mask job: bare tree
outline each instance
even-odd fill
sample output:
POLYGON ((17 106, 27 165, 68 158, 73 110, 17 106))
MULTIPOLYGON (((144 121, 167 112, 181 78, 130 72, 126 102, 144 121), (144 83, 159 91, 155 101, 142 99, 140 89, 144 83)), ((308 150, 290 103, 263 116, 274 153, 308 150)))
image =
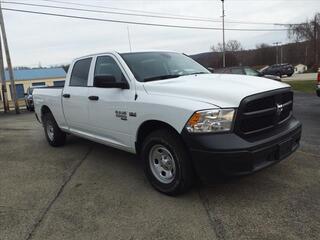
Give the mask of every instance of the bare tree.
MULTIPOLYGON (((227 52, 231 52, 242 51, 243 49, 243 48, 240 42, 236 40, 229 40, 226 44, 225 48, 227 52)), ((223 52, 223 45, 222 43, 218 43, 216 47, 213 44, 211 47, 211 51, 216 52, 223 52)))
POLYGON ((296 42, 306 41, 309 43, 306 47, 306 60, 307 58, 307 49, 312 49, 314 60, 314 67, 317 67, 319 63, 319 55, 320 41, 319 37, 320 27, 320 13, 316 13, 313 19, 308 19, 303 23, 299 24, 295 24, 289 25, 288 34, 289 39, 293 40, 296 42))
POLYGON ((213 44, 210 48, 211 51, 213 52, 217 52, 215 46, 213 44))
POLYGON ((229 40, 226 45, 226 51, 234 52, 238 51, 242 51, 243 49, 243 48, 240 42, 236 40, 229 40))
POLYGON ((299 24, 295 24, 289 25, 288 34, 289 39, 296 41, 296 42, 310 40, 314 40, 315 34, 314 35, 315 29, 317 29, 319 27, 320 23, 320 13, 316 13, 313 19, 311 20, 307 19, 304 23, 299 24))

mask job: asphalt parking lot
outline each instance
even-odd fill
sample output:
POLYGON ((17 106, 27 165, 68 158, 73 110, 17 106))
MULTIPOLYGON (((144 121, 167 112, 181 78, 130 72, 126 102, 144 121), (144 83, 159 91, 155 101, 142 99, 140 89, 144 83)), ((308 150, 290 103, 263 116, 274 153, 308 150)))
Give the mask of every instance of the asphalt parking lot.
POLYGON ((71 136, 63 148, 52 148, 46 142, 41 127, 36 121, 32 113, 25 113, 18 115, 0 113, 0 240, 56 239, 218 239, 319 239, 320 231, 320 99, 314 95, 296 93, 294 110, 296 115, 304 124, 302 141, 300 149, 288 159, 263 171, 247 177, 218 181, 209 186, 199 186, 183 196, 174 198, 165 196, 153 190, 145 178, 137 158, 133 155, 71 136))

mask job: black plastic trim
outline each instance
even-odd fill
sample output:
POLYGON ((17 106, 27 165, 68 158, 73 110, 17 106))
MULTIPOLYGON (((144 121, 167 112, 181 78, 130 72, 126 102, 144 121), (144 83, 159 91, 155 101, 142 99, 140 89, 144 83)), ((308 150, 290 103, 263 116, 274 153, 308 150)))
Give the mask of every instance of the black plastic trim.
POLYGON ((225 134, 197 135, 195 134, 191 135, 185 131, 182 132, 182 138, 190 153, 196 172, 200 179, 206 182, 211 180, 210 179, 218 172, 230 175, 241 175, 253 173, 282 160, 294 152, 298 148, 301 136, 302 127, 301 123, 294 118, 292 118, 289 123, 282 127, 269 133, 264 134, 263 139, 258 139, 253 142, 251 142, 233 133, 225 134), (280 154, 280 150, 286 143, 290 149, 284 154, 280 154))
MULTIPOLYGON (((241 121, 246 118, 249 117, 247 114, 244 114, 244 110, 248 103, 252 101, 278 95, 281 94, 289 92, 293 93, 290 87, 286 87, 280 89, 268 91, 251 95, 243 99, 240 103, 237 113, 236 119, 234 125, 234 132, 238 134, 238 135, 246 138, 250 138, 251 136, 249 135, 259 134, 263 133, 265 131, 272 131, 273 128, 281 127, 282 124, 289 120, 292 115, 290 113, 290 117, 286 118, 286 121, 280 121, 282 122, 275 121, 276 119, 263 129, 258 129, 251 132, 245 133, 243 133, 240 129, 241 125, 241 121)), ((292 106, 293 102, 289 101, 289 102, 285 103, 283 107, 286 108, 289 106, 292 106)), ((268 110, 268 114, 269 112, 270 114, 271 108, 267 109, 263 109, 261 112, 268 110)), ((256 112, 250 112, 250 113, 253 117, 254 113, 259 113, 259 111, 254 111, 256 112)), ((261 113, 262 116, 267 113, 265 111, 262 115, 261 113)), ((261 117, 260 114, 256 117, 261 117)))

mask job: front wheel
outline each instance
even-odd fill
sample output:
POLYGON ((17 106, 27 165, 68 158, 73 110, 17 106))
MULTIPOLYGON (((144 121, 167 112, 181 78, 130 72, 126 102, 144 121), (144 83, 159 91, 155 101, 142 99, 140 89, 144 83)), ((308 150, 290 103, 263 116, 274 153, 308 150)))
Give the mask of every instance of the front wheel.
POLYGON ((142 151, 142 157, 144 164, 145 173, 152 186, 157 190, 168 195, 176 195, 187 191, 192 185, 194 176, 191 162, 185 147, 177 134, 172 131, 166 129, 162 129, 153 132, 147 137, 143 143, 142 151))
POLYGON ((66 133, 65 133, 62 131, 61 130, 57 124, 52 114, 53 113, 46 113, 43 118, 43 123, 45 134, 47 140, 50 145, 56 147, 61 146, 65 144, 66 137, 66 133))

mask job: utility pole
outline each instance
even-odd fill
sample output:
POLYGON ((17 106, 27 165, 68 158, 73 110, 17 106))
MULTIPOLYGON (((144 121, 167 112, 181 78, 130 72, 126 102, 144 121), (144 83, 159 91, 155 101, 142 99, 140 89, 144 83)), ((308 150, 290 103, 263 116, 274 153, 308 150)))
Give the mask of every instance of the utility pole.
POLYGON ((305 43, 305 65, 308 65, 308 43, 305 43))
POLYGON ((318 28, 317 24, 318 26, 317 21, 317 14, 315 15, 314 24, 314 42, 315 56, 315 60, 314 58, 316 66, 318 66, 318 59, 319 61, 318 56, 319 58, 318 53, 318 46, 317 41, 318 29, 316 28, 318 28))
POLYGON ((280 64, 284 63, 283 62, 283 48, 281 44, 280 46, 280 64))
POLYGON ((3 40, 5 51, 8 69, 10 81, 11 89, 11 97, 14 102, 14 103, 16 114, 19 114, 20 112, 17 97, 15 84, 13 70, 10 55, 9 50, 8 43, 6 35, 5 26, 3 16, 1 2, 0 5, 0 24, 3 40))
POLYGON ((222 1, 222 22, 223 38, 223 68, 227 67, 226 66, 226 58, 225 43, 225 13, 224 4, 224 0, 220 0, 222 1))
POLYGON ((8 112, 9 110, 9 106, 7 92, 6 82, 5 75, 4 60, 3 58, 2 47, 1 34, 0 37, 0 75, 2 86, 2 96, 4 112, 8 112))
POLYGON ((276 64, 280 63, 279 62, 278 46, 282 43, 280 42, 276 42, 272 44, 276 46, 276 64))

